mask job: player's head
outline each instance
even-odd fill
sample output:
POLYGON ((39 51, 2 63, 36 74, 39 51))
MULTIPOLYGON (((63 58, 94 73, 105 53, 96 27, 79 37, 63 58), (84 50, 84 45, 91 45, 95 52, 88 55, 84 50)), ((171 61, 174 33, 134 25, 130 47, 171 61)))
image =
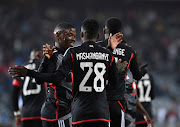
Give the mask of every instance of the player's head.
POLYGON ((81 32, 80 37, 81 35, 81 39, 83 42, 88 41, 94 41, 94 42, 98 39, 99 35, 98 33, 99 29, 99 24, 96 20, 92 19, 88 19, 84 20, 84 22, 82 23, 81 32))
POLYGON ((108 18, 106 21, 104 31, 105 39, 108 39, 111 32, 112 34, 113 35, 119 32, 122 32, 122 23, 119 19, 115 17, 110 17, 112 18, 108 18))
POLYGON ((60 48, 60 49, 65 51, 68 48, 73 46, 75 42, 76 38, 76 29, 71 24, 64 22, 65 23, 61 23, 56 26, 54 30, 55 44, 56 47, 60 48))
POLYGON ((33 49, 30 54, 30 60, 39 59, 40 60, 42 58, 43 54, 41 49, 33 49))

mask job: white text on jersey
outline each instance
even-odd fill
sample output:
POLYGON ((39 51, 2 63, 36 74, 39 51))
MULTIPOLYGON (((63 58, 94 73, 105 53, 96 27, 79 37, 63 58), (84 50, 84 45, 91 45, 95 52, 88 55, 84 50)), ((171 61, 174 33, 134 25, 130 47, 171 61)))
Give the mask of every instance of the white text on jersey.
POLYGON ((89 53, 84 52, 80 53, 76 53, 76 56, 77 60, 82 60, 91 59, 100 60, 104 60, 109 61, 109 57, 108 59, 109 55, 109 54, 98 52, 91 52, 89 53))

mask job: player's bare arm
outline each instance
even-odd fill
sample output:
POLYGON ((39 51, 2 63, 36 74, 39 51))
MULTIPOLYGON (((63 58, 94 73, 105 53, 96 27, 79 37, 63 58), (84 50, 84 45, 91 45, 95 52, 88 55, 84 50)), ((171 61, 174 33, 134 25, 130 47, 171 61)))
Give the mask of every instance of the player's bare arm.
POLYGON ((43 45, 43 53, 49 60, 50 58, 53 54, 53 52, 55 48, 55 47, 54 45, 51 49, 51 46, 49 44, 43 45))
POLYGON ((123 35, 123 33, 122 35, 119 31, 119 33, 117 33, 112 36, 111 32, 110 35, 108 42, 109 40, 109 46, 113 49, 115 49, 119 43, 120 44, 122 41, 121 37, 122 39, 123 35))
POLYGON ((140 102, 138 96, 137 99, 137 108, 141 113, 144 117, 144 118, 148 125, 148 127, 152 127, 152 121, 149 115, 144 108, 140 102))
POLYGON ((20 127, 21 125, 21 116, 19 115, 15 117, 17 127, 20 127))

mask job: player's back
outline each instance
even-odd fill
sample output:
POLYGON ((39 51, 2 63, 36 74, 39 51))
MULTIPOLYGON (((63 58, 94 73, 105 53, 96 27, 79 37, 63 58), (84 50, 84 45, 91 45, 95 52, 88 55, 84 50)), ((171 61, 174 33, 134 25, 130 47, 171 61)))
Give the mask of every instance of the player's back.
MULTIPOLYGON (((127 61, 128 63, 128 65, 126 69, 121 73, 119 73, 119 77, 120 83, 122 83, 125 90, 125 88, 127 71, 129 68, 132 69, 134 68, 130 66, 132 66, 131 63, 133 64, 136 62, 132 62, 132 60, 135 56, 135 52, 134 51, 131 47, 124 44, 122 44, 120 43, 112 52, 115 59, 115 63, 116 62, 120 59, 122 59, 122 63, 123 61, 127 61)), ((99 42, 97 42, 97 44, 103 47, 107 47, 108 45, 108 41, 106 38, 106 40, 99 42)), ((138 68, 139 70, 139 67, 135 68, 137 69, 138 68)))
POLYGON ((109 121, 109 113, 106 95, 105 88, 108 83, 108 79, 110 82, 114 80, 114 83, 117 77, 116 76, 111 74, 112 69, 111 68, 113 63, 113 67, 115 66, 114 59, 111 52, 108 50, 99 46, 94 42, 88 41, 90 42, 85 42, 80 46, 73 48, 70 49, 72 61, 73 61, 73 74, 74 78, 73 91, 72 113, 75 116, 72 116, 72 120, 74 123, 77 122, 90 120, 99 121, 109 121))
MULTIPOLYGON (((16 80, 19 82, 20 86, 20 88, 22 91, 23 104, 22 111, 22 119, 25 119, 29 117, 33 118, 38 116, 40 119, 40 112, 42 104, 43 104, 46 97, 45 87, 44 85, 40 85, 36 84, 35 79, 28 76, 24 77, 22 77, 16 80)), ((33 70, 37 70, 38 66, 39 66, 40 62, 39 60, 31 60, 24 66, 27 67, 29 69, 33 70)))

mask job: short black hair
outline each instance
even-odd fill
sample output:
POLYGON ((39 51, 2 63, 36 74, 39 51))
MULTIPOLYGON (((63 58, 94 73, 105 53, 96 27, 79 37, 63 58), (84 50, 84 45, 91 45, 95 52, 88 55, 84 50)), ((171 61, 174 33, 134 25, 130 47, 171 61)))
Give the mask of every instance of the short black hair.
POLYGON ((108 18, 106 21, 106 24, 105 24, 110 34, 111 32, 113 36, 115 34, 122 31, 122 23, 119 19, 115 17, 110 17, 112 18, 108 18))
POLYGON ((82 27, 85 31, 87 40, 88 39, 92 39, 96 37, 97 37, 98 32, 99 28, 99 24, 96 20, 92 19, 88 19, 84 20, 84 21, 82 25, 82 27))
POLYGON ((65 22, 61 23, 60 23, 55 27, 54 31, 54 35, 55 34, 62 29, 67 29, 76 28, 74 26, 69 23, 65 22))

